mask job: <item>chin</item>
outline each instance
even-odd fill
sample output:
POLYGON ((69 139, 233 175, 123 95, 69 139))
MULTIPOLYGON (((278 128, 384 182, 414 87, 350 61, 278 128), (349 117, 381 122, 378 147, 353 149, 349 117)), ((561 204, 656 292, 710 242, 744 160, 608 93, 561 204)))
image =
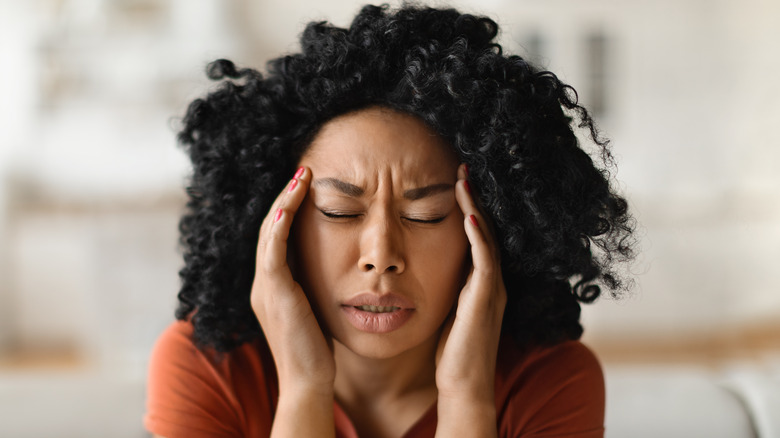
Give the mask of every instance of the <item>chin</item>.
POLYGON ((389 359, 403 354, 420 346, 412 341, 409 336, 392 336, 372 334, 370 335, 349 337, 346 339, 334 339, 339 343, 356 355, 369 359, 389 359))

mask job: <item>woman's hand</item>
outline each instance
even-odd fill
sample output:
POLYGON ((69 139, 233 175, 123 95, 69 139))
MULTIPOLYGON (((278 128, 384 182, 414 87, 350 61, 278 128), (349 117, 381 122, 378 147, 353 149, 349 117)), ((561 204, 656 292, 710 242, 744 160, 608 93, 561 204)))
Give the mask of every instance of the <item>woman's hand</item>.
POLYGON ((438 408, 439 424, 436 436, 496 436, 496 418, 494 394, 496 360, 501 327, 506 301, 506 292, 501 273, 499 251, 485 219, 471 195, 465 165, 461 165, 458 170, 458 182, 456 186, 456 198, 465 216, 464 227, 471 246, 472 267, 459 297, 455 313, 445 324, 441 337, 437 357, 436 382, 438 393, 438 408))
POLYGON ((251 305, 261 325, 276 365, 279 382, 279 401, 271 436, 327 436, 328 431, 333 431, 333 388, 335 376, 335 364, 332 351, 315 317, 310 304, 300 285, 294 280, 287 262, 287 242, 293 218, 305 196, 311 180, 311 171, 301 167, 273 204, 261 226, 257 250, 255 273, 251 295, 251 305))

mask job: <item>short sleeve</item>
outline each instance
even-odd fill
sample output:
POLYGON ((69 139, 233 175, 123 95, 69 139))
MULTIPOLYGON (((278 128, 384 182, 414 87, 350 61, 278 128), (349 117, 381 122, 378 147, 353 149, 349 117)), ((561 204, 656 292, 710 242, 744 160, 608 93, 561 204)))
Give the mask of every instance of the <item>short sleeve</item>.
POLYGON ((550 437, 583 438, 602 438, 604 433, 605 386, 602 369, 595 355, 580 342, 570 341, 548 348, 533 351, 520 366, 505 372, 496 389, 499 415, 499 437, 544 438, 550 437))
POLYGON ((219 362, 197 348, 192 341, 192 327, 190 323, 180 321, 174 323, 165 330, 156 342, 151 355, 147 387, 147 409, 143 424, 151 433, 169 438, 185 437, 194 438, 221 437, 238 437, 243 435, 240 429, 240 407, 236 398, 223 377, 224 373, 219 362))

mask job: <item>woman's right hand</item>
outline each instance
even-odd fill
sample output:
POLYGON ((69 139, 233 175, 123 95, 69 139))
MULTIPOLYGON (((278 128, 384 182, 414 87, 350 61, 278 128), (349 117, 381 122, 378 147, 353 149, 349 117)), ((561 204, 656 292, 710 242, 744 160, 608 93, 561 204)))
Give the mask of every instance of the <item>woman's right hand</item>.
POLYGON ((309 302, 300 285, 294 280, 287 262, 288 237, 293 219, 307 192, 311 179, 311 170, 302 167, 278 196, 261 225, 257 249, 255 273, 251 294, 251 305, 260 323, 275 361, 279 381, 280 397, 305 398, 315 395, 332 399, 335 365, 331 348, 316 319, 309 302))

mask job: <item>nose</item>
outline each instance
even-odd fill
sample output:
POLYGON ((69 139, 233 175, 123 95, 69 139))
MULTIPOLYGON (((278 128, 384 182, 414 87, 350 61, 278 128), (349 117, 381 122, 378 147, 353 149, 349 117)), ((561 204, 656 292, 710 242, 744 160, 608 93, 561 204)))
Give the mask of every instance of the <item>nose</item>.
POLYGON ((387 215, 377 215, 377 217, 368 217, 360 239, 360 249, 359 268, 364 272, 375 272, 379 274, 388 273, 402 273, 405 268, 403 233, 400 223, 387 215))

